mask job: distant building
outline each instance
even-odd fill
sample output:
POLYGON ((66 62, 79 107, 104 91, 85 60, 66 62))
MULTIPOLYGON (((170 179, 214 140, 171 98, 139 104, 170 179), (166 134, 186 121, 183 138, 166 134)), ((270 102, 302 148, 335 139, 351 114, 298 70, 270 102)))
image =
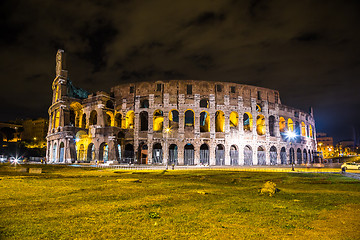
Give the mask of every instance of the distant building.
POLYGON ((324 158, 328 158, 335 157, 334 145, 333 141, 333 137, 329 137, 326 133, 318 133, 316 134, 317 144, 317 151, 322 153, 322 155, 324 158))
POLYGON ((23 124, 24 131, 22 134, 22 140, 39 141, 45 141, 45 140, 47 133, 48 123, 47 119, 41 118, 39 118, 34 120, 28 119, 30 120, 24 120, 22 126, 23 124))

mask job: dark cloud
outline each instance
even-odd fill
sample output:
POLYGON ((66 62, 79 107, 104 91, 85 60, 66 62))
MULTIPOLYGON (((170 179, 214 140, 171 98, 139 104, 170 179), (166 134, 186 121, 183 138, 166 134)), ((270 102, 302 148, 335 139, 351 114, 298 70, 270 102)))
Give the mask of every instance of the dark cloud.
POLYGON ((1 120, 8 120, 20 117, 34 117, 46 115, 51 98, 51 85, 54 75, 56 49, 63 48, 67 53, 67 62, 70 78, 74 84, 89 91, 108 90, 119 82, 164 79, 203 79, 211 81, 230 81, 261 86, 279 90, 284 104, 307 110, 311 105, 314 109, 318 131, 325 131, 339 138, 349 138, 346 128, 359 123, 359 100, 358 96, 360 69, 359 54, 360 34, 356 27, 360 21, 360 3, 350 0, 309 1, 260 0, 238 1, 231 0, 217 1, 200 0, 171 2, 163 0, 84 1, 76 0, 66 3, 54 0, 13 1, 7 0, 0 3, 0 65, 2 98, 0 102, 1 120))

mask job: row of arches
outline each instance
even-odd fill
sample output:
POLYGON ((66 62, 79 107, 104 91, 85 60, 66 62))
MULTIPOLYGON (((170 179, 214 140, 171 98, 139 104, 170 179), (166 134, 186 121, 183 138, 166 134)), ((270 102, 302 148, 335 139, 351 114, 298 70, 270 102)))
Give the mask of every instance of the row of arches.
MULTIPOLYGON (((223 144, 216 145, 214 155, 214 161, 210 163, 210 149, 208 144, 205 143, 199 146, 199 158, 197 163, 195 160, 195 148, 193 144, 189 143, 185 144, 182 150, 183 152, 180 157, 178 146, 176 144, 172 144, 168 147, 167 162, 164 161, 164 150, 161 143, 153 143, 151 156, 153 164, 196 165, 194 164, 209 165, 243 165, 247 166, 256 165, 276 165, 280 164, 284 165, 291 164, 300 164, 313 163, 313 156, 314 152, 306 149, 295 149, 291 147, 287 150, 283 146, 278 153, 276 146, 271 146, 267 155, 265 146, 259 146, 254 149, 249 145, 244 146, 242 154, 240 154, 240 150, 237 145, 231 145, 227 150, 223 144), (229 162, 225 163, 225 157, 226 151, 229 151, 229 162), (242 155, 242 160, 240 160, 239 156, 242 155), (181 161, 178 160, 181 156, 181 161)), ((131 163, 148 164, 148 146, 143 143, 139 145, 138 156, 135 156, 134 147, 131 143, 125 144, 123 152, 120 144, 114 145, 116 149, 115 159, 109 159, 109 145, 105 142, 100 144, 97 150, 93 142, 87 145, 81 143, 76 149, 76 159, 80 162, 90 162, 96 160, 106 163, 109 160, 116 160, 120 163, 131 163)), ((54 143, 52 149, 52 162, 64 163, 64 144, 62 141, 60 144, 54 143)))

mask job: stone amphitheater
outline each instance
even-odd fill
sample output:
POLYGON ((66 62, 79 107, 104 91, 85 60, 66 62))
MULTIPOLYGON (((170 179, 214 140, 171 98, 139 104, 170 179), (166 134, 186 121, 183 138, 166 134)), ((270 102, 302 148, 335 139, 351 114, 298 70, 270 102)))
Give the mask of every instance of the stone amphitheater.
POLYGON ((64 50, 58 50, 56 57, 56 75, 52 87, 53 93, 52 104, 49 109, 49 128, 47 138, 47 158, 50 163, 79 163, 83 162, 113 164, 201 165, 260 165, 299 164, 314 163, 316 147, 315 121, 312 110, 306 112, 282 104, 278 91, 260 87, 228 82, 213 82, 197 80, 181 80, 151 81, 121 84, 110 89, 110 93, 98 92, 90 94, 82 89, 75 87, 69 79, 66 67, 64 50))

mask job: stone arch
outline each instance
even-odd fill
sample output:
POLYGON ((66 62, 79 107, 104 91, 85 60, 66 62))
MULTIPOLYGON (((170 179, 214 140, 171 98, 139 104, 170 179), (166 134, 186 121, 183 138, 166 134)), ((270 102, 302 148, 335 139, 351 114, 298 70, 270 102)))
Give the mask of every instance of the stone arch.
POLYGON ((306 126, 304 122, 301 122, 301 136, 306 137, 306 126))
POLYGON ((200 114, 200 132, 210 132, 210 116, 208 112, 206 111, 202 111, 200 114))
POLYGON ((245 112, 243 116, 243 125, 244 131, 248 131, 248 132, 250 131, 251 133, 253 124, 253 119, 251 113, 247 112, 245 112))
POLYGON ((178 110, 174 109, 172 109, 169 113, 169 127, 172 129, 178 129, 179 127, 179 114, 178 110))
POLYGON ((92 125, 97 125, 97 114, 96 110, 92 110, 90 114, 89 123, 90 127, 92 125))
POLYGON ((215 131, 218 132, 224 132, 225 130, 225 115, 223 111, 219 110, 217 112, 216 110, 215 117, 215 131))
POLYGON ((266 155, 265 148, 262 146, 258 146, 257 151, 257 157, 258 165, 266 165, 266 155))
POLYGON ((280 158, 281 164, 285 165, 287 162, 287 155, 285 147, 282 147, 280 153, 280 158))
POLYGON ((279 129, 280 133, 285 133, 286 131, 286 121, 284 117, 280 117, 279 120, 279 129))
POLYGON ((85 161, 85 151, 84 144, 80 144, 78 152, 78 161, 83 162, 85 161))
POLYGON ((131 110, 127 112, 125 122, 125 127, 123 128, 128 129, 133 129, 134 127, 135 114, 134 111, 131 110))
POLYGON ((95 159, 95 147, 94 143, 90 143, 88 146, 87 151, 87 160, 88 162, 96 160, 95 159))
POLYGON ((272 146, 270 149, 270 165, 276 165, 277 163, 277 150, 275 146, 272 146))
POLYGON ((216 161, 215 164, 218 165, 225 165, 225 149, 224 145, 220 144, 219 143, 216 147, 215 152, 216 161))
POLYGON ((105 164, 108 160, 108 156, 109 150, 108 144, 105 142, 104 142, 100 144, 99 151, 99 160, 104 162, 105 164))
POLYGON ((153 146, 153 150, 152 155, 153 159, 153 163, 158 164, 164 163, 163 162, 163 152, 161 143, 154 143, 153 146))
POLYGON ((309 125, 309 137, 312 138, 313 138, 313 130, 312 125, 309 125))
POLYGON ((57 129, 60 125, 60 109, 57 109, 55 114, 54 117, 55 115, 54 124, 54 128, 57 129))
POLYGON ((307 164, 308 163, 307 152, 305 148, 303 151, 303 156, 304 164, 307 164))
POLYGON ((148 146, 145 142, 141 142, 139 145, 138 151, 139 157, 140 162, 138 163, 143 164, 147 164, 148 162, 148 146))
POLYGON ((261 136, 261 135, 265 135, 266 131, 265 119, 264 115, 260 114, 257 116, 256 125, 257 134, 261 136))
POLYGON ((140 131, 148 131, 148 113, 147 111, 144 111, 140 112, 139 116, 140 120, 140 131))
POLYGON ((80 127, 80 120, 82 116, 82 109, 83 109, 82 105, 78 102, 72 102, 70 105, 70 121, 69 123, 71 126, 80 127))
POLYGON ((59 146, 59 162, 62 163, 65 161, 65 157, 64 154, 65 156, 65 151, 64 142, 61 142, 59 146))
POLYGON ((122 124, 122 115, 121 113, 117 113, 114 118, 114 126, 120 128, 121 128, 122 124))
POLYGON ((163 111, 158 109, 154 111, 153 116, 153 131, 158 132, 162 132, 163 128, 163 120, 164 122, 163 111))
POLYGON ((107 111, 104 115, 104 120, 105 126, 113 126, 112 121, 113 123, 113 113, 109 111, 107 111))
POLYGON ((184 146, 184 165, 194 165, 194 146, 192 144, 188 143, 184 146))
POLYGON ((270 136, 274 137, 275 135, 276 137, 275 128, 275 118, 272 114, 270 117, 269 115, 269 132, 270 136))
POLYGON ((288 131, 293 132, 294 132, 294 123, 292 119, 290 118, 288 118, 288 122, 287 127, 288 125, 288 131))
POLYGON ((185 112, 184 120, 185 124, 185 127, 194 127, 195 117, 194 111, 191 109, 187 109, 185 112))
POLYGON ((205 165, 210 165, 209 158, 209 146, 205 143, 203 143, 200 147, 200 164, 205 165))
POLYGON ((127 164, 132 164, 134 161, 134 148, 133 144, 128 143, 128 144, 125 145, 124 154, 124 162, 129 163, 127 164))
POLYGON ((236 111, 232 111, 229 116, 230 129, 231 128, 237 128, 238 126, 239 116, 237 112, 236 111))
POLYGON ((209 108, 210 107, 209 100, 206 98, 204 98, 200 100, 200 108, 209 108))
POLYGON ((300 148, 298 148, 297 151, 297 164, 302 164, 302 153, 300 148))
POLYGON ((52 152, 52 162, 57 162, 57 145, 56 141, 53 145, 52 152))
POLYGON ((251 146, 247 145, 244 148, 244 165, 250 166, 253 165, 253 155, 251 146))
POLYGON ((239 165, 239 153, 237 145, 231 145, 230 150, 230 165, 236 166, 234 165, 239 165))
POLYGON ((169 147, 169 157, 168 164, 171 165, 178 165, 178 148, 176 144, 171 144, 169 147))
POLYGON ((84 130, 87 126, 86 114, 84 113, 83 112, 81 123, 81 128, 84 128, 84 130))

